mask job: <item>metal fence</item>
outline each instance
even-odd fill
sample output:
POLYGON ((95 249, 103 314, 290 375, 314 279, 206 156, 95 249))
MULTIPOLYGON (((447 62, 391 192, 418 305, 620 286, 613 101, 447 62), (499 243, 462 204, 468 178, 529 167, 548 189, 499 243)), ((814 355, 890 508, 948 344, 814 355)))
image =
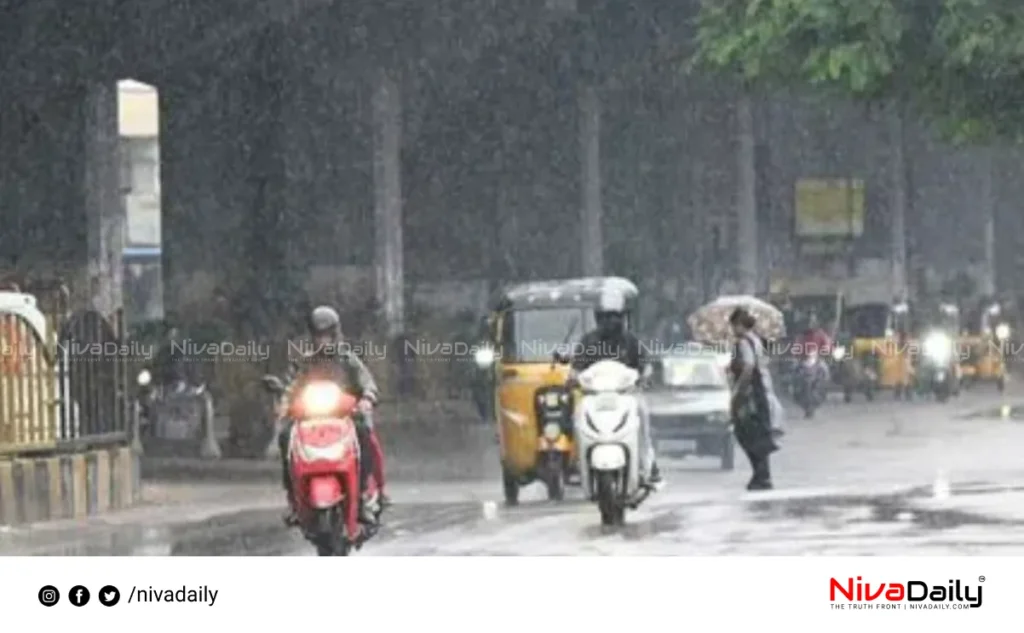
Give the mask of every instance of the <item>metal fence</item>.
POLYGON ((70 312, 67 289, 60 285, 30 289, 31 293, 0 292, 0 456, 73 450, 125 442, 128 438, 130 413, 129 369, 134 351, 126 342, 120 316, 113 323, 94 311, 70 312))

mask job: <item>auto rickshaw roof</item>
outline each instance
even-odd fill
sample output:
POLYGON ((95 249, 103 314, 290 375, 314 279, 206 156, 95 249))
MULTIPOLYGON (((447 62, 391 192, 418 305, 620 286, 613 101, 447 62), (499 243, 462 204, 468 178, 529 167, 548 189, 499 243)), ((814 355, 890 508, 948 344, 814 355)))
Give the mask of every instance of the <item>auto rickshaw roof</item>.
POLYGON ((503 289, 498 300, 499 309, 530 307, 550 307, 584 305, 596 305, 604 291, 612 289, 621 292, 628 302, 634 300, 640 295, 637 286, 628 279, 620 277, 593 277, 531 282, 511 285, 503 289))

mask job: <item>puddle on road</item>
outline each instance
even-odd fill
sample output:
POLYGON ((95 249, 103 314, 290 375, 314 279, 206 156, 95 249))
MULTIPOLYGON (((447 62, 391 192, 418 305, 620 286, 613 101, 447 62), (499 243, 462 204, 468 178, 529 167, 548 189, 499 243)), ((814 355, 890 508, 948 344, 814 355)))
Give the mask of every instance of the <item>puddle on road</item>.
MULTIPOLYGON (((926 530, 944 530, 970 526, 1023 526, 1024 521, 998 518, 956 509, 940 508, 923 508, 913 502, 924 498, 929 490, 922 488, 909 491, 905 494, 880 496, 851 496, 751 501, 746 505, 747 514, 752 521, 764 523, 787 521, 820 521, 835 530, 859 524, 885 524, 900 523, 926 530)), ((984 494, 984 490, 968 491, 959 491, 955 487, 951 494, 984 494)), ((997 488, 1001 492, 1007 488, 997 488)))

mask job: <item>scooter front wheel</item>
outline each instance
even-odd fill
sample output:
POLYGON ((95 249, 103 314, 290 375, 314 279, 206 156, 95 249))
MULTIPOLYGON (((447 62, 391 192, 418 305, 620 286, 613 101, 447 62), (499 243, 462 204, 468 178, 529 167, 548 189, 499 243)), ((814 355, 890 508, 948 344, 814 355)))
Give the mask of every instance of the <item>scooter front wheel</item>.
POLYGON ((315 520, 314 534, 312 540, 319 556, 347 556, 351 553, 352 545, 341 528, 341 519, 339 508, 335 507, 318 511, 315 520))
POLYGON ((597 477, 597 499, 602 525, 610 527, 623 525, 624 521, 625 508, 619 504, 618 499, 616 480, 616 474, 609 472, 598 472, 597 477))

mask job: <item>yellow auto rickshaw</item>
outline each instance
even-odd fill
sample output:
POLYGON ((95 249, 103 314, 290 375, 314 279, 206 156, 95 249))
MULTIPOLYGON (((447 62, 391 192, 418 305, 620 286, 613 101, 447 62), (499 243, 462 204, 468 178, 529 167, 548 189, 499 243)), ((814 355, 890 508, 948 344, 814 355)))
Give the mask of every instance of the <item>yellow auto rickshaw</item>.
POLYGON ((892 389, 897 398, 911 398, 914 375, 911 351, 911 312, 908 303, 895 303, 872 302, 849 305, 844 310, 843 321, 849 337, 849 353, 860 368, 865 384, 861 387, 871 400, 874 390, 892 389))
POLYGON ((627 299, 627 319, 632 320, 636 313, 637 287, 626 278, 609 277, 560 280, 519 284, 504 289, 496 301, 491 318, 491 348, 478 355, 478 367, 486 367, 490 362, 494 380, 494 415, 498 430, 505 501, 512 506, 518 503, 520 487, 539 480, 545 484, 549 500, 562 500, 566 483, 578 484, 578 460, 573 423, 573 407, 579 396, 566 387, 569 370, 568 361, 575 343, 595 325, 595 309, 602 292, 611 287, 621 292, 627 299))
POLYGON ((961 347, 966 353, 960 364, 965 388, 981 382, 994 383, 1001 393, 1005 389, 1007 379, 1005 351, 1010 335, 1009 325, 1002 319, 1000 306, 994 303, 985 307, 970 322, 964 336, 960 340, 961 347))

